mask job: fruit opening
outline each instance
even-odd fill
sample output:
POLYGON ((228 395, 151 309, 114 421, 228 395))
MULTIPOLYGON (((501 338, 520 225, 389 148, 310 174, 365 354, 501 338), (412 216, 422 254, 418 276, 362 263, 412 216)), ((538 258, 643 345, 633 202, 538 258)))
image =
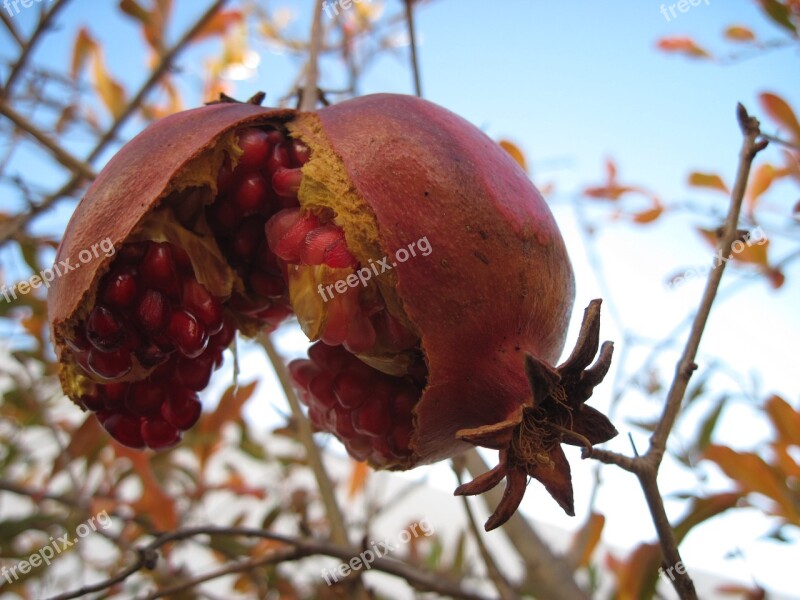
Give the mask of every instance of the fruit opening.
POLYGON ((317 142, 307 145, 279 123, 243 127, 219 147, 198 157, 179 175, 166 196, 127 239, 100 280, 93 302, 78 313, 68 328, 66 366, 80 405, 94 413, 112 437, 128 446, 161 449, 173 446, 201 415, 197 393, 206 387, 238 328, 248 335, 273 330, 295 310, 305 333, 339 357, 337 367, 308 360, 306 370, 318 371, 312 378, 295 377, 314 425, 339 437, 354 457, 384 467, 409 462, 413 409, 425 384, 426 370, 418 340, 392 295, 391 280, 376 281, 326 300, 317 290, 355 274, 365 254, 379 256, 374 221, 365 206, 355 211, 351 192, 337 198, 335 178, 321 181, 319 165, 334 161, 317 142))

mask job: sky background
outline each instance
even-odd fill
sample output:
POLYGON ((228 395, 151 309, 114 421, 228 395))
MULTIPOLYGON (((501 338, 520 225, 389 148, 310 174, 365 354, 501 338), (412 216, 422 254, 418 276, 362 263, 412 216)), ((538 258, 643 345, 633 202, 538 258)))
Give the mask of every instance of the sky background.
MULTIPOLYGON (((744 24, 764 40, 784 37, 749 0, 709 0, 668 21, 659 10, 662 3, 645 0, 553 2, 525 0, 440 0, 417 10, 417 24, 423 95, 473 122, 494 138, 512 138, 527 154, 536 184, 556 186, 548 199, 570 250, 578 281, 575 315, 566 348, 571 349, 583 307, 594 297, 606 297, 603 338, 616 340, 618 354, 624 342, 620 322, 644 340, 665 339, 698 302, 703 284, 697 280, 671 290, 664 281, 677 270, 710 264, 714 254, 694 229, 720 225, 706 217, 683 213, 644 227, 609 221, 609 207, 578 199, 581 187, 603 182, 605 158, 615 158, 623 182, 639 184, 657 192, 663 201, 727 205, 724 195, 690 189, 685 182, 691 170, 716 172, 732 183, 741 139, 735 118, 735 103, 742 102, 753 114, 760 114, 757 93, 770 90, 800 108, 800 63, 797 47, 766 52, 727 66, 666 55, 654 47, 659 36, 688 35, 713 52, 724 54, 741 49, 722 40, 727 25, 744 24), (583 219, 603 226, 588 251, 579 230, 583 219), (595 270, 587 252, 599 257, 602 272, 595 270)), ((786 283, 778 292, 759 279, 715 307, 701 347, 700 368, 713 357, 722 357, 728 366, 711 388, 721 391, 755 387, 761 400, 774 391, 795 405, 800 399, 797 341, 800 330, 800 271, 788 269, 786 283)), ((785 570, 790 549, 757 539, 769 530, 769 523, 755 512, 740 511, 734 528, 725 517, 696 529, 682 547, 686 563, 747 580, 748 573, 789 593, 794 587, 785 570), (738 546, 745 557, 726 561, 725 555, 738 546)), ((142 84, 147 54, 137 26, 119 15, 114 1, 74 0, 59 20, 61 29, 45 39, 36 58, 60 70, 68 68, 76 26, 85 25, 104 45, 108 69, 131 90, 142 84)), ((605 482, 596 507, 607 516, 605 541, 625 548, 655 536, 641 494, 632 477, 615 469, 604 469, 605 482)), ((578 519, 568 519, 537 484, 531 485, 522 506, 527 514, 569 530, 579 526, 588 501, 593 465, 579 460, 577 451, 571 453, 578 519)), ((237 83, 236 95, 245 98, 262 89, 273 99, 285 94, 301 63, 265 42, 255 47, 260 61, 253 77, 237 83)), ((385 92, 414 93, 406 48, 400 38, 398 50, 374 63, 362 79, 361 93, 385 92)), ((647 434, 629 424, 625 417, 655 418, 661 406, 632 391, 618 408, 618 436, 609 447, 630 454, 629 431, 639 449, 647 447, 647 434)), ((747 447, 769 432, 743 401, 726 411, 719 435, 736 447, 747 447)), ((281 422, 283 408, 273 379, 266 375, 258 398, 247 406, 247 416, 269 428, 281 422)), ((186 104, 201 103, 202 57, 210 47, 205 44, 181 56, 186 104)), ((17 169, 41 168, 42 185, 56 187, 60 176, 32 149, 15 157, 17 169)), ((290 9, 297 18, 288 29, 304 37, 309 26, 310 1, 263 3, 271 10, 290 9)), ((205 3, 176 0, 173 40, 205 9, 205 3)), ((425 477, 436 487, 451 491, 455 482, 447 463, 398 476, 425 477)), ((666 463, 662 479, 671 491, 697 491, 695 479, 666 463)), ((777 185, 763 200, 785 213, 797 201, 796 187, 777 185)), ((74 205, 66 203, 35 225, 42 231, 62 232, 74 205)), ((305 352, 304 336, 291 326, 278 338, 284 353, 299 356, 305 352)), ((263 373, 268 369, 260 352, 245 345, 241 371, 263 373)), ((28 277, 14 254, 0 249, 6 280, 28 277)), ((337 63, 323 61, 321 87, 338 88, 343 82, 337 63)), ((594 406, 607 410, 615 369, 591 399, 594 406)), ((774 237, 770 252, 774 261, 795 249, 788 238, 774 237)), ((94 141, 77 135, 64 141, 75 154, 86 155, 94 141)), ((646 355, 641 346, 630 344, 627 374, 633 373, 646 355)), ((31 8, 13 18, 20 29, 32 27, 37 15, 31 8)), ((17 209, 19 199, 0 187, 2 210, 17 209)), ((723 488, 727 484, 709 467, 706 491, 723 488)), ((741 270, 726 274, 722 289, 749 277, 741 270)), ((665 379, 672 373, 676 353, 658 362, 665 379)), ((229 380, 225 371, 215 378, 215 389, 222 389, 229 380)), ((8 39, 0 39, 2 57, 12 56, 8 39)), ((134 119, 124 131, 128 138, 142 127, 134 119)), ((670 504, 671 516, 679 516, 681 504, 670 504)), ((764 158, 776 160, 777 151, 769 148, 764 158)), ((397 12, 398 2, 387 1, 387 10, 397 12)), ((800 540, 795 536, 794 561, 800 540)), ((333 453, 342 448, 329 442, 333 453)), ((494 464, 494 452, 485 455, 494 464)))

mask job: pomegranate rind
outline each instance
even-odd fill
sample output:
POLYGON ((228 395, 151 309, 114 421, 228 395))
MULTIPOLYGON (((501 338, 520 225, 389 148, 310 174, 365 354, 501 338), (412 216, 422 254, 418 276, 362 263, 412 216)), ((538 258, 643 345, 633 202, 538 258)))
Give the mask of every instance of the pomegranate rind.
MULTIPOLYGON (((284 122, 294 117, 295 111, 287 109, 270 109, 248 104, 228 103, 210 105, 174 114, 151 125, 125 145, 106 165, 78 205, 67 227, 56 255, 56 262, 69 259, 74 263, 80 252, 109 238, 117 250, 124 242, 136 238, 136 234, 151 213, 157 210, 163 199, 185 189, 194 188, 209 190, 209 199, 216 190, 216 175, 227 153, 236 158, 235 131, 243 127, 270 122, 284 122)), ((99 280, 108 270, 114 256, 102 256, 54 280, 47 298, 52 337, 60 365, 60 376, 64 392, 74 400, 84 391, 87 382, 70 359, 70 351, 64 352, 66 338, 70 336, 75 323, 93 306, 99 280)))
POLYGON ((428 369, 428 384, 416 408, 411 460, 394 468, 405 468, 450 457, 469 446, 455 438, 458 430, 503 421, 532 400, 522 364, 526 352, 554 365, 562 351, 574 298, 574 276, 564 242, 544 199, 521 168, 501 147, 470 123, 435 104, 410 96, 379 94, 358 98, 298 117, 289 127, 313 148, 312 158, 305 168, 299 201, 328 202, 345 232, 349 248, 359 260, 388 256, 395 267, 375 280, 394 315, 398 307, 420 337, 428 369), (431 248, 430 255, 412 257, 403 263, 393 260, 396 252, 425 237, 431 248), (332 162, 344 165, 345 173, 330 167, 332 162))

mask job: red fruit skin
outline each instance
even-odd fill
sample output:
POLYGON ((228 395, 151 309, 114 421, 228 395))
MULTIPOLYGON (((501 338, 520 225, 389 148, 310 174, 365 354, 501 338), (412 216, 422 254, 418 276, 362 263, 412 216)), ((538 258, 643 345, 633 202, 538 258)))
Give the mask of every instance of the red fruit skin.
MULTIPOLYGON (((458 430, 503 421, 531 402, 522 359, 527 352, 554 365, 562 350, 574 296, 574 279, 564 244, 547 205, 519 166, 494 142, 472 125, 441 107, 413 97, 382 94, 363 97, 307 114, 243 104, 218 104, 179 113, 157 122, 127 144, 106 166, 78 206, 66 230, 55 261, 66 260, 108 238, 119 249, 162 200, 187 187, 216 188, 217 176, 236 130, 268 123, 283 123, 311 149, 311 159, 304 167, 299 202, 311 187, 306 178, 316 165, 335 165, 338 187, 354 191, 357 203, 336 217, 357 260, 388 258, 391 265, 396 252, 425 237, 431 254, 418 253, 374 280, 394 316, 419 337, 428 370, 427 385, 415 409, 411 457, 389 468, 407 468, 449 457, 469 447, 455 438, 458 430), (200 156, 207 165, 203 177, 189 167, 200 156)), ((98 284, 114 257, 102 257, 53 281, 47 298, 64 391, 75 400, 88 391, 74 377, 81 355, 63 352, 75 326, 94 304, 98 284)), ((125 382, 143 377, 135 367, 125 382)), ((354 441, 354 451, 368 457, 369 453, 354 441)), ((279 163, 274 160, 266 165, 271 174, 279 163)), ((289 310, 277 305, 267 310, 289 310)))
MULTIPOLYGON (((80 252, 108 239, 119 249, 149 212, 156 208, 163 199, 183 186, 204 184, 216 187, 216 173, 208 173, 208 181, 187 181, 180 179, 186 166, 199 156, 221 145, 221 141, 234 130, 268 121, 287 121, 296 111, 285 109, 269 109, 247 104, 227 103, 211 105, 174 114, 149 127, 124 146, 103 169, 78 205, 65 231, 55 262, 78 256, 80 252)), ((59 360, 62 386, 71 398, 79 396, 80 388, 65 366, 70 360, 63 351, 67 338, 73 335, 71 328, 75 318, 94 304, 98 282, 108 269, 115 256, 102 256, 57 278, 50 287, 47 300, 53 340, 59 360)), ((219 155, 220 166, 224 157, 219 155)))
POLYGON ((562 352, 574 297, 574 278, 567 252, 550 210, 523 170, 500 146, 468 122, 441 107, 415 97, 381 94, 357 98, 317 112, 323 134, 341 160, 357 193, 374 214, 382 248, 392 263, 396 251, 424 237, 429 242, 430 254, 422 257, 421 252, 393 268, 397 294, 408 319, 419 333, 428 368, 428 384, 416 409, 412 464, 428 463, 449 457, 469 447, 454 436, 458 430, 503 421, 531 398, 522 363, 526 351, 554 365, 562 352))

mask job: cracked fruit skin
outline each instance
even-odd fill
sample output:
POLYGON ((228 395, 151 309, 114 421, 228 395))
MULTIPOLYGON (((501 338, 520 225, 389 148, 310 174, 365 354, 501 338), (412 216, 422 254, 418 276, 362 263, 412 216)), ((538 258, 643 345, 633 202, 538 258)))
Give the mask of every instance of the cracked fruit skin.
MULTIPOLYGON (((194 395, 208 379, 231 335, 215 340, 215 306, 220 306, 224 333, 236 329, 246 335, 273 329, 293 311, 314 345, 307 360, 294 361, 289 367, 315 428, 335 434, 354 457, 378 468, 405 469, 453 456, 482 441, 469 432, 520 419, 524 409, 536 406, 528 364, 532 358, 549 367, 561 356, 574 296, 573 273, 563 241, 546 203, 519 166, 497 144, 465 120, 429 102, 409 96, 378 94, 351 100, 310 113, 233 103, 212 105, 180 113, 153 124, 123 148, 105 168, 78 207, 66 231, 57 259, 72 256, 106 236, 114 242, 118 255, 93 262, 53 283, 48 301, 64 391, 82 407, 95 411, 115 438, 133 446, 170 447, 193 421, 194 395), (126 270, 120 258, 142 246, 169 249, 176 272, 132 261, 126 270), (324 298, 320 291, 379 264, 386 257, 391 268, 371 274, 368 281, 324 298), (133 313, 151 328, 131 336, 133 313), (414 243, 418 252, 404 261, 393 260, 414 243), (124 303, 143 305, 137 314, 124 303), (204 372, 194 375, 193 365, 202 364, 204 372), (203 322, 197 305, 207 308, 203 322), (176 392, 171 377, 184 386, 176 392)), ((569 414, 558 412, 561 436, 547 435, 548 445, 567 440, 569 414)))

